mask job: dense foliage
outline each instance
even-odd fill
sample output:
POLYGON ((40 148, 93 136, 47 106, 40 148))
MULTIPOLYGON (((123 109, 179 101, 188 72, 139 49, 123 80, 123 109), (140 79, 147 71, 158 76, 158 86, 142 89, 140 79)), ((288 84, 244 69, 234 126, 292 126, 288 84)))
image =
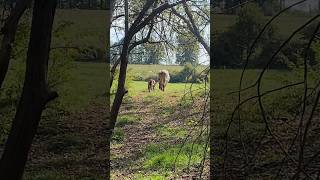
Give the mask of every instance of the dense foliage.
MULTIPOLYGON (((224 67, 229 68, 242 68, 247 59, 252 44, 262 29, 266 21, 261 10, 257 4, 250 4, 240 10, 235 24, 231 26, 228 30, 216 36, 213 51, 214 59, 213 63, 215 67, 220 68, 224 67)), ((274 57, 272 62, 268 68, 283 69, 294 69, 302 66, 304 55, 304 51, 313 32, 316 24, 308 26, 295 38, 286 45, 277 56, 274 57)), ((250 68, 263 68, 287 37, 284 36, 277 33, 278 28, 274 25, 270 25, 264 32, 252 50, 248 66, 250 68)), ((315 57, 316 49, 312 48, 310 52, 310 57, 308 63, 311 66, 317 65, 317 61, 315 57)))

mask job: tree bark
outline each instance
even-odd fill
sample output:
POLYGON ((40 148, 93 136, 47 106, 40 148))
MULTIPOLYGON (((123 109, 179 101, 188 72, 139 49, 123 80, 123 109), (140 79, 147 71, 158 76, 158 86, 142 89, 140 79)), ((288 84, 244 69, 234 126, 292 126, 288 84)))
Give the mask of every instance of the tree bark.
POLYGON ((50 92, 47 83, 47 71, 51 40, 52 27, 57 3, 56 0, 35 0, 30 38, 27 56, 27 62, 26 73, 22 95, 18 107, 3 154, 0 161, 0 177, 6 177, 6 179, 21 179, 23 174, 29 151, 39 123, 43 109, 44 109, 46 104, 58 96, 56 92, 50 92))
POLYGON ((13 8, 11 12, 5 23, 4 27, 2 28, 3 38, 1 43, 0 56, 0 88, 1 88, 7 72, 8 70, 12 48, 12 46, 14 42, 17 29, 19 20, 25 11, 27 7, 31 4, 31 0, 19 0, 16 5, 14 9, 13 8))

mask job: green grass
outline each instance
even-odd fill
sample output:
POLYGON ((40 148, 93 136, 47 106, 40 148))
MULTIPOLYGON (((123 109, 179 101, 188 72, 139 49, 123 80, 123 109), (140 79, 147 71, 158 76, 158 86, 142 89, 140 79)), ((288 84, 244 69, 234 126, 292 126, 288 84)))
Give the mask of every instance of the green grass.
POLYGON ((161 98, 162 95, 163 97, 165 93, 167 95, 165 96, 176 97, 182 97, 186 92, 187 94, 190 88, 191 88, 194 93, 198 92, 201 90, 199 89, 203 87, 203 84, 193 84, 193 85, 190 83, 171 83, 169 82, 165 89, 165 92, 160 91, 158 88, 154 88, 156 89, 150 93, 149 94, 147 87, 147 82, 141 81, 131 81, 128 88, 128 95, 132 97, 138 96, 143 97, 147 97, 152 98, 149 96, 157 96, 161 98))
POLYGON ((116 125, 116 127, 122 127, 126 125, 132 124, 140 120, 140 118, 133 115, 119 115, 116 125))
MULTIPOLYGON (((218 94, 222 93, 225 94, 237 90, 239 83, 240 77, 242 70, 238 69, 229 69, 223 70, 217 69, 219 70, 213 70, 212 73, 212 81, 209 83, 213 86, 213 90, 218 94)), ((289 80, 290 81, 295 79, 295 75, 291 72, 286 70, 267 70, 264 76, 262 83, 262 89, 266 90, 278 87, 285 84, 284 83, 284 82, 289 80)), ((245 87, 249 86, 256 82, 256 81, 261 70, 257 69, 250 69, 245 72, 243 84, 242 86, 245 87)))
POLYGON ((119 128, 115 128, 112 136, 112 141, 117 142, 118 143, 123 141, 124 139, 124 131, 123 130, 119 128))
POLYGON ((203 156, 203 145, 197 144, 192 145, 191 143, 188 143, 183 146, 179 155, 178 157, 178 154, 180 150, 181 145, 180 144, 172 146, 161 144, 153 144, 148 146, 145 151, 145 155, 146 159, 144 162, 144 167, 145 169, 154 170, 165 172, 172 171, 175 167, 180 168, 186 168, 188 165, 190 160, 190 165, 195 165, 201 162, 201 160, 203 156))
MULTIPOLYGON (((240 167, 244 160, 239 157, 242 152, 241 142, 245 142, 248 154, 257 154, 256 167, 265 164, 277 164, 285 155, 278 151, 273 142, 267 145, 261 146, 259 151, 255 152, 256 149, 251 147, 257 147, 259 142, 258 139, 264 134, 266 125, 261 115, 261 111, 258 103, 256 99, 249 102, 241 107, 240 116, 236 111, 233 123, 230 127, 228 134, 229 143, 228 145, 229 153, 227 163, 234 167, 240 167), (239 139, 240 129, 242 133, 242 140, 239 139), (240 122, 237 117, 241 117, 241 124, 239 128, 240 122)), ((212 117, 214 120, 214 129, 212 131, 216 149, 214 151, 218 154, 214 158, 214 162, 219 169, 223 169, 223 155, 225 151, 225 144, 226 130, 231 119, 231 115, 238 102, 237 93, 233 95, 227 93, 238 90, 240 75, 242 70, 235 70, 227 69, 225 70, 213 70, 213 82, 211 82, 212 88, 214 94, 213 101, 211 101, 212 117)), ((291 143, 291 138, 294 136, 290 128, 295 129, 296 123, 293 117, 297 114, 297 109, 289 110, 300 102, 303 92, 303 85, 286 89, 279 92, 275 92, 263 97, 262 101, 264 109, 270 128, 274 134, 278 134, 282 144, 286 146, 291 143), (280 118, 286 119, 283 122, 280 118)), ((279 88, 291 83, 295 83, 303 80, 302 75, 293 71, 268 70, 265 75, 262 82, 262 93, 268 90, 279 88)), ((253 84, 256 80, 261 70, 248 70, 245 75, 243 87, 253 84)), ((249 97, 257 95, 257 88, 255 87, 242 95, 241 99, 243 100, 249 97)), ((236 176, 239 172, 243 172, 242 169, 233 168, 236 176)), ((309 76, 310 87, 314 85, 314 80, 309 76)), ((263 173, 266 172, 270 175, 274 172, 271 170, 264 170, 263 173)), ((264 141, 269 141, 268 136, 264 141)), ((263 174, 257 171, 255 174, 263 174)), ((248 179, 256 179, 251 177, 248 179)))
POLYGON ((167 137, 182 138, 186 136, 188 132, 186 131, 188 130, 183 129, 180 127, 171 127, 168 125, 163 125, 157 128, 158 133, 162 136, 167 137))
POLYGON ((107 64, 101 63, 75 62, 75 66, 72 70, 72 76, 70 81, 66 82, 63 86, 59 88, 58 92, 60 96, 59 98, 66 107, 71 111, 78 111, 82 109, 87 107, 92 100, 96 100, 100 95, 100 97, 106 92, 107 74, 107 64))
MULTIPOLYGON (((65 39, 69 46, 86 47, 90 46, 104 49, 106 46, 106 37, 107 15, 107 11, 103 10, 82 10, 78 9, 68 10, 63 10, 59 9, 56 13, 55 22, 55 26, 60 23, 64 21, 72 22, 73 24, 65 30, 65 39)), ((53 46, 58 45, 61 43, 53 37, 53 46)))
MULTIPOLYGON (((169 71, 169 73, 178 72, 182 70, 183 68, 183 66, 177 65, 149 65, 135 64, 131 64, 128 66, 128 70, 132 76, 138 80, 144 80, 150 77, 158 76, 157 75, 160 70, 161 70, 165 69, 169 71)), ((197 66, 196 69, 200 72, 206 68, 206 66, 197 66)))

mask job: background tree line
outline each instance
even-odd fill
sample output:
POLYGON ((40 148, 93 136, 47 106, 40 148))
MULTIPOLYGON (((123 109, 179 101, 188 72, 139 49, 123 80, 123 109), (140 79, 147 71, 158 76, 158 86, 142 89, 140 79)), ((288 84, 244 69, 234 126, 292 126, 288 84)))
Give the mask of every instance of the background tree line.
MULTIPOLYGON (((259 33, 262 29, 267 20, 264 15, 259 3, 253 3, 243 8, 241 8, 237 14, 237 18, 235 24, 233 25, 227 30, 215 36, 215 48, 213 48, 214 60, 214 66, 218 68, 224 67, 231 68, 242 68, 245 62, 245 58, 250 50, 250 46, 255 40, 259 33)), ((309 39, 316 24, 314 24, 305 28, 299 35, 299 37, 290 42, 288 46, 281 50, 281 53, 275 57, 275 62, 268 68, 283 69, 293 69, 301 67, 303 60, 303 53, 300 53, 307 44, 309 39)), ((262 68, 266 63, 270 57, 270 55, 280 47, 281 43, 285 37, 277 31, 280 28, 275 25, 271 25, 262 35, 261 40, 258 41, 256 46, 253 50, 253 59, 248 66, 251 68, 262 68)), ((312 47, 310 51, 311 57, 310 55, 309 65, 314 66, 318 64, 316 57, 319 50, 315 47, 312 47)), ((317 40, 316 43, 320 43, 317 40)))

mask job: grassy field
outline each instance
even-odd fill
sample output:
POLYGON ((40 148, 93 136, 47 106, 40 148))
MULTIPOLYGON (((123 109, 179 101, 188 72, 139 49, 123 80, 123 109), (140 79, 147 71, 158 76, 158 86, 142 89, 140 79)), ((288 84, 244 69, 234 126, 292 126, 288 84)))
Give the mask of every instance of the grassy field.
MULTIPOLYGON (((115 179, 149 179, 153 178, 164 179, 177 176, 182 176, 181 172, 187 169, 189 163, 195 169, 201 158, 201 151, 205 141, 197 141, 191 162, 188 158, 191 144, 192 141, 188 141, 177 161, 178 172, 173 172, 174 163, 176 154, 183 140, 189 132, 190 125, 200 117, 196 117, 189 119, 177 112, 184 112, 187 116, 193 104, 190 100, 190 88, 191 84, 177 83, 169 83, 165 92, 161 92, 157 88, 155 92, 147 93, 147 83, 144 81, 129 81, 128 86, 128 93, 125 97, 113 138, 111 160, 113 169, 112 176, 115 179), (184 94, 186 94, 186 99, 181 99, 184 94)), ((222 129, 216 128, 216 134, 222 133, 227 121, 236 102, 235 96, 229 96, 228 93, 237 89, 241 70, 234 70, 230 69, 222 70, 216 69, 213 74, 212 81, 214 96, 214 100, 211 104, 215 110, 220 113, 214 115, 218 119, 216 122, 222 129)), ((75 71, 79 79, 68 85, 72 90, 73 96, 79 98, 72 101, 80 103, 82 107, 87 107, 88 101, 83 104, 79 101, 83 98, 95 101, 104 90, 105 64, 95 63, 77 63, 75 71), (84 83, 79 84, 81 79, 84 83)), ((268 70, 263 81, 263 91, 277 88, 295 80, 294 73, 289 71, 268 70)), ((129 65, 129 75, 136 74, 147 76, 154 74, 159 70, 165 68, 171 71, 177 71, 183 68, 178 66, 140 65, 129 65)), ((255 81, 260 70, 247 70, 245 77, 244 86, 250 85, 255 81)), ((198 98, 195 102, 201 102, 201 92, 203 92, 203 84, 193 84, 192 88, 194 96, 198 98)), ((247 127, 260 127, 259 123, 255 124, 250 123, 247 127)), ((256 93, 254 89, 242 98, 256 93)), ((272 98, 268 101, 275 102, 272 98)), ((194 132, 194 137, 198 132, 194 132)), ((236 130, 231 131, 236 133, 236 130)))
MULTIPOLYGON (((147 87, 147 82, 143 80, 150 76, 156 76, 160 69, 166 69, 170 72, 181 71, 183 66, 147 65, 128 65, 128 80, 127 87, 128 93, 125 97, 124 100, 114 134, 111 149, 112 179, 166 179, 170 177, 181 177, 182 170, 186 170, 189 167, 195 171, 195 167, 201 163, 205 140, 200 138, 193 147, 192 140, 187 141, 178 156, 178 153, 183 143, 183 139, 189 134, 189 131, 193 133, 192 139, 196 135, 198 131, 190 131, 190 125, 198 118, 194 117, 186 118, 181 117, 181 112, 185 112, 186 115, 199 110, 199 104, 203 98, 204 88, 204 84, 178 83, 169 83, 166 88, 165 92, 160 91, 157 84, 154 92, 149 93, 147 87), (136 81, 129 78, 136 77, 143 77, 141 81, 136 81), (193 153, 189 163, 190 149, 193 153), (172 171, 176 164, 177 172, 172 171), (191 99, 191 93, 195 99, 191 99)), ((183 174, 192 177, 195 173, 183 174)), ((198 67, 198 71, 203 70, 204 67, 198 67)))
MULTIPOLYGON (((125 97, 113 138, 112 147, 112 156, 113 178, 118 179, 125 179, 130 177, 136 179, 147 179, 152 178, 165 179, 169 177, 180 177, 183 169, 189 167, 196 172, 196 166, 202 161, 205 139, 198 139, 194 145, 189 140, 182 149, 176 161, 176 159, 184 138, 189 133, 190 127, 198 117, 187 118, 183 117, 197 109, 203 94, 203 84, 169 83, 165 92, 161 92, 157 86, 155 91, 150 93, 147 90, 147 83, 143 81, 135 81, 129 80, 128 87, 129 92, 125 97), (174 173, 172 169, 176 164, 178 173, 174 173), (190 98, 191 89, 195 100, 190 98), (190 151, 194 151, 189 162, 190 151), (195 107, 191 112, 190 107, 195 107)), ((26 168, 25 179, 35 180, 44 179, 85 179, 89 178, 104 179, 104 168, 106 164, 105 149, 106 142, 105 131, 107 120, 106 100, 104 95, 106 81, 107 65, 103 63, 75 62, 70 70, 70 77, 68 81, 55 88, 59 94, 59 99, 49 104, 45 111, 32 147, 29 160, 26 168)), ((164 66, 156 65, 152 66, 134 65, 129 65, 129 74, 140 74, 145 77, 164 68, 170 71, 180 71, 183 67, 177 66, 164 66)))
MULTIPOLYGON (((215 177, 220 178, 224 177, 227 171, 227 178, 269 179, 286 179, 286 176, 294 174, 293 164, 285 159, 287 151, 292 158, 297 158, 299 142, 294 142, 296 136, 301 109, 300 103, 303 96, 303 86, 302 84, 280 90, 264 95, 261 99, 261 105, 257 98, 258 93, 256 86, 241 93, 241 101, 251 98, 250 100, 243 104, 238 111, 234 111, 238 104, 238 93, 230 94, 230 93, 238 90, 241 70, 214 70, 211 84, 213 93, 213 101, 210 102, 212 112, 211 116, 214 121, 213 130, 213 147, 215 147, 214 168, 215 177), (283 162, 287 163, 285 166, 283 162), (259 108, 262 107, 263 111, 259 108)), ((269 70, 263 78, 262 83, 261 94, 271 90, 302 81, 302 74, 295 71, 285 71, 269 70)), ((313 156, 314 147, 319 145, 317 129, 319 128, 317 122, 310 123, 309 137, 306 144, 306 159, 313 156)), ((260 70, 248 70, 244 79, 243 88, 253 84, 257 79, 260 70)), ((315 98, 312 94, 312 89, 316 84, 315 80, 309 76, 310 97, 306 106, 306 114, 305 120, 309 116, 310 110, 315 98)), ((318 167, 318 163, 311 163, 310 168, 305 169, 312 174, 312 168, 318 167)), ((315 121, 319 118, 319 110, 314 117, 315 121)))
MULTIPOLYGON (((197 139, 200 130, 206 132, 206 124, 196 126, 195 130, 191 130, 201 117, 200 110, 204 102, 204 84, 169 83, 164 93, 157 88, 154 92, 147 92, 147 83, 143 81, 134 81, 130 80, 127 86, 129 92, 124 99, 112 141, 111 151, 112 179, 161 179, 191 177, 199 173, 199 168, 203 155, 203 150, 207 141, 206 136, 197 139), (191 138, 183 144, 185 138, 191 132, 191 138)), ((71 79, 57 89, 60 96, 58 100, 65 108, 52 114, 55 107, 54 103, 49 106, 42 120, 33 146, 25 175, 26 179, 87 179, 84 177, 93 177, 97 179, 105 179, 98 174, 104 174, 105 156, 105 147, 106 141, 105 137, 106 117, 107 113, 105 107, 106 100, 104 96, 107 70, 107 65, 103 63, 94 63, 78 62, 73 65, 71 79)), ((222 135, 236 101, 236 96, 229 96, 228 93, 237 89, 241 70, 226 69, 222 70, 213 70, 211 87, 215 97, 211 103, 214 113, 217 141, 222 135)), ((288 71, 268 70, 263 82, 263 91, 279 87, 299 79, 297 79, 293 72, 288 71)), ((164 68, 170 71, 178 71, 183 68, 179 66, 141 65, 129 65, 129 76, 133 74, 139 74, 143 76, 149 76, 164 68)), ((263 127, 255 115, 250 116, 252 109, 248 109, 246 116, 250 122, 244 122, 247 128, 259 129, 263 127)), ((247 70, 245 78, 244 86, 251 84, 256 80, 259 70, 247 70)), ((270 104, 275 103, 279 96, 264 99, 270 104)), ((237 127, 233 125, 231 135, 237 136, 237 127)), ((246 94, 243 98, 256 93, 255 89, 246 94)), ((290 98, 279 101, 283 103, 291 103, 290 98)), ((270 161, 272 157, 266 156, 265 162, 270 161)), ((285 112, 280 107, 277 112, 285 112)), ((248 107, 256 107, 251 103, 248 107)), ((257 135, 251 129, 252 135, 257 135)), ((209 115, 205 116, 208 121, 209 115)), ((252 136, 248 136, 249 141, 252 136)), ((205 173, 209 170, 205 168, 205 173)))
MULTIPOLYGON (((169 83, 164 93, 157 88, 154 92, 149 93, 147 89, 147 83, 143 81, 131 81, 128 86, 129 93, 126 95, 124 103, 120 113, 119 120, 116 127, 111 148, 112 179, 162 179, 188 177, 194 177, 199 171, 196 170, 202 160, 206 137, 204 134, 198 141, 196 138, 202 126, 195 126, 200 128, 192 131, 193 123, 198 121, 200 116, 191 116, 190 114, 199 111, 200 105, 204 97, 202 96, 204 84, 196 84, 192 85, 189 83, 169 83), (183 147, 184 140, 190 132, 191 137, 183 147), (191 100, 190 91, 193 93, 194 100, 191 100), (188 171, 188 167, 195 172, 188 171), (177 168, 175 173, 172 169, 177 168)), ((206 173, 209 168, 206 166, 206 173)), ((156 69, 160 67, 152 67, 156 69)))
POLYGON ((108 66, 104 63, 97 63, 77 62, 73 66, 70 80, 63 85, 64 86, 59 87, 60 93, 59 91, 61 102, 71 109, 67 110, 74 111, 78 111, 88 106, 91 100, 96 100, 100 96, 106 93, 107 74, 108 66))

